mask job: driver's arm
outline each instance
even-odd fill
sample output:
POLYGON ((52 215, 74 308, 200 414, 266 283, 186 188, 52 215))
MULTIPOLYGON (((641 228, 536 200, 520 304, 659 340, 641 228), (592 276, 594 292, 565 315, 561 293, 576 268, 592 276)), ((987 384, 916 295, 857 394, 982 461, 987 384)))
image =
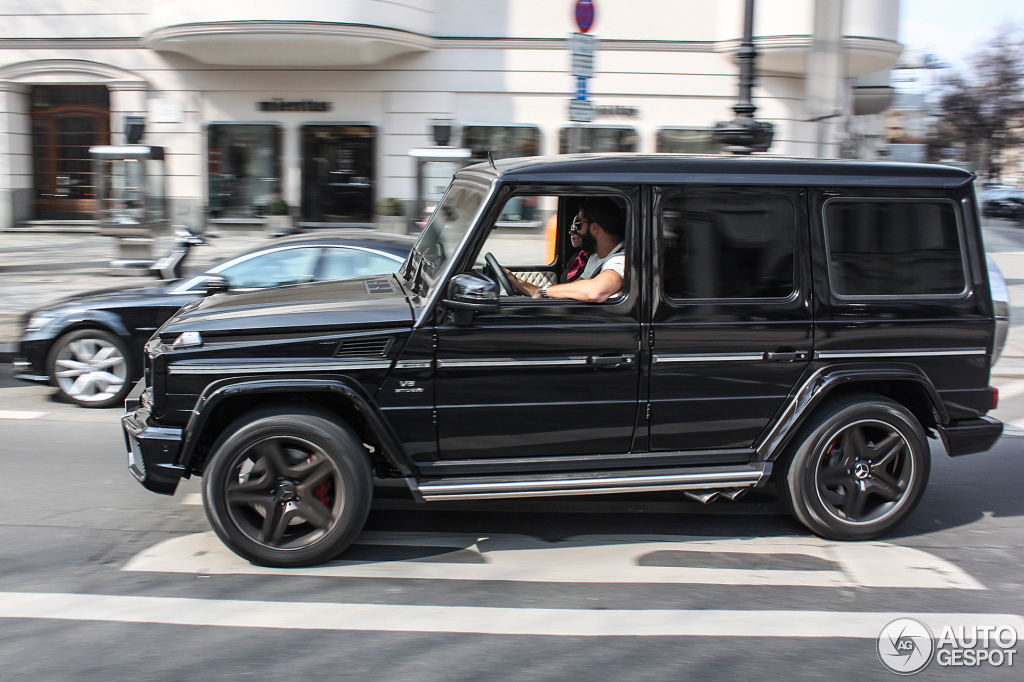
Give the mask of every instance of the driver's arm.
MULTIPOLYGON (((569 283, 552 285, 547 288, 547 295, 551 298, 563 298, 572 299, 584 302, 600 303, 622 290, 623 284, 623 279, 616 271, 608 269, 602 272, 594 278, 586 280, 581 279, 569 283)), ((531 295, 535 298, 542 298, 538 287, 533 287, 534 291, 531 295)))

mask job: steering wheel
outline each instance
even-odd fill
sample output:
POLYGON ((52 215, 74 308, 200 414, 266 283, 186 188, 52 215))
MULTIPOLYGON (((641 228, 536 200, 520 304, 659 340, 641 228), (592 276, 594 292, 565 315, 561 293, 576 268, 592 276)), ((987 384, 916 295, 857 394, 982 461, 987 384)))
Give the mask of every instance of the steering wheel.
POLYGON ((485 256, 486 269, 506 292, 510 296, 514 296, 518 294, 513 285, 511 280, 494 257, 489 251, 485 256))

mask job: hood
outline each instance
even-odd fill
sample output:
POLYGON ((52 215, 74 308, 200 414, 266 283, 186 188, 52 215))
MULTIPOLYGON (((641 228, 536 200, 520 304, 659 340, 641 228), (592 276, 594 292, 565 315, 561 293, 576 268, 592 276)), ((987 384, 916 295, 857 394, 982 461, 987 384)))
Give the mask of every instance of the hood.
POLYGON ((176 336, 185 331, 195 331, 214 337, 241 334, 290 334, 321 333, 343 328, 410 327, 414 320, 411 307, 402 288, 394 276, 377 276, 363 278, 286 286, 250 292, 226 293, 205 298, 185 306, 159 330, 160 337, 176 336))
POLYGON ((128 288, 118 287, 111 287, 74 294, 49 303, 34 310, 31 314, 71 307, 102 307, 112 302, 120 302, 134 298, 165 294, 172 285, 177 284, 181 280, 163 280, 157 286, 128 288))

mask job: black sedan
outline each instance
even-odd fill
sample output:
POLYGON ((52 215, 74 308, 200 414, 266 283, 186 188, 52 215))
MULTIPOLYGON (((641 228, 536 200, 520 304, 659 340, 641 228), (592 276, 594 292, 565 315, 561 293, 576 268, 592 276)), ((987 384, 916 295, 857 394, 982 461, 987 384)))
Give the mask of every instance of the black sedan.
POLYGON ((62 397, 83 407, 106 407, 121 403, 142 371, 142 349, 149 337, 183 305, 207 294, 212 282, 222 289, 247 290, 396 272, 416 241, 413 237, 384 234, 367 230, 346 230, 286 237, 237 256, 196 275, 175 280, 163 280, 147 288, 111 289, 76 295, 26 314, 19 355, 15 363, 15 377, 26 381, 55 383, 62 397))
POLYGON ((987 193, 982 197, 982 214, 986 217, 1002 218, 1020 221, 1024 221, 1024 191, 1013 189, 1007 190, 998 190, 987 193))

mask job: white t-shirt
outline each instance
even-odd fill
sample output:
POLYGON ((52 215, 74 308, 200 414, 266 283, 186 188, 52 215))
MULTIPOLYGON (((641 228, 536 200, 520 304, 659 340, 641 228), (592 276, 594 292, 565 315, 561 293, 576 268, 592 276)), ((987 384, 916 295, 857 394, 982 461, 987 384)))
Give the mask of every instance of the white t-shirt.
POLYGON ((592 279, 602 272, 609 270, 616 272, 624 279, 625 260, 624 249, 624 245, 621 241, 606 257, 600 259, 596 252, 590 256, 582 273, 579 279, 592 279))

